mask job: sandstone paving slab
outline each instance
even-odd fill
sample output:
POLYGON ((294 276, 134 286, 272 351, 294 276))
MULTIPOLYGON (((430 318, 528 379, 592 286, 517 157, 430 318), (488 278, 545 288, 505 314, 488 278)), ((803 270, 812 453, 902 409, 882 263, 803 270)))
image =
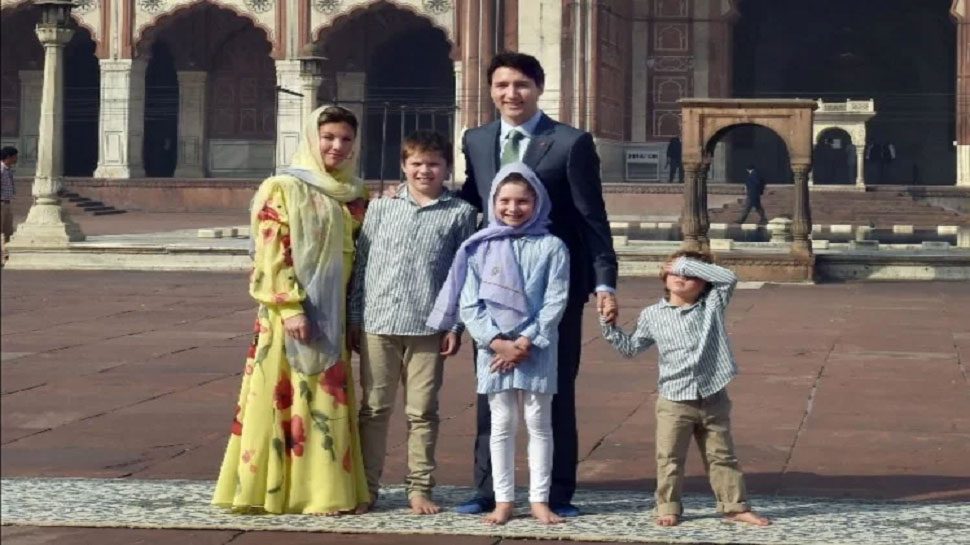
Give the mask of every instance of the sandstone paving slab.
POLYGON ((211 479, 218 474, 228 441, 228 434, 203 443, 183 445, 182 450, 174 453, 169 459, 153 459, 142 468, 132 472, 132 477, 142 479, 211 479))
MULTIPOLYGON (((384 535, 336 534, 298 534, 278 532, 248 532, 232 541, 232 545, 265 545, 269 543, 278 543, 288 545, 417 545, 500 545, 510 543, 499 537, 477 536, 470 536, 400 535, 390 536, 384 535)), ((577 545, 574 541, 569 545, 577 545)))
POLYGON ((4 526, 0 530, 3 542, 8 545, 169 545, 177 544, 192 545, 227 545, 240 531, 186 530, 169 530, 82 528, 4 526))
MULTIPOLYGON (((471 536, 513 538, 572 539, 580 541, 623 541, 647 543, 725 543, 810 545, 826 543, 937 543, 944 545, 959 543, 970 527, 970 505, 954 502, 890 502, 774 496, 752 496, 751 501, 759 506, 760 512, 774 519, 774 526, 759 528, 727 524, 714 514, 714 499, 708 494, 685 494, 685 514, 682 525, 675 528, 656 527, 649 492, 580 489, 574 501, 585 514, 560 525, 548 526, 535 523, 521 507, 508 525, 493 528, 483 524, 479 517, 458 515, 449 509, 470 495, 471 489, 456 487, 438 487, 437 497, 447 511, 434 517, 409 515, 403 487, 384 488, 380 507, 367 515, 347 517, 324 517, 300 515, 242 516, 209 505, 213 483, 209 481, 112 479, 3 479, 0 485, 5 500, 1 506, 3 523, 24 526, 85 526, 180 529, 248 530, 343 533, 471 536)), ((526 490, 518 489, 517 499, 524 504, 526 490)))

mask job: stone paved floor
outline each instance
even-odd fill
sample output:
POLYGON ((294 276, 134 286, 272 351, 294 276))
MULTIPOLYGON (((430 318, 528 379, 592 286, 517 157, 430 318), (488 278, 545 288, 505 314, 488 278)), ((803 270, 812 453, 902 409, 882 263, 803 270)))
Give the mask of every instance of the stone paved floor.
MULTIPOLYGON (((970 501, 970 379, 970 286, 962 283, 875 283, 808 286, 774 286, 738 291, 729 313, 733 345, 743 372, 732 384, 735 439, 752 493, 849 498, 970 501)), ((3 477, 48 476, 212 479, 215 475, 226 439, 254 308, 245 293, 246 275, 167 273, 5 271, 2 276, 0 471, 3 477)), ((647 490, 653 489, 653 402, 656 396, 655 352, 634 360, 619 360, 598 337, 592 313, 588 311, 583 364, 578 385, 581 487, 647 490)), ((473 377, 467 348, 448 365, 443 399, 438 481, 453 485, 468 485, 474 412, 469 400, 473 377)), ((273 543, 265 533, 119 530, 2 527, 3 543, 273 543)), ((627 329, 640 308, 660 295, 656 279, 624 279, 619 287, 627 329)), ((404 424, 399 412, 394 421, 387 471, 389 482, 400 482, 404 472, 404 424)), ((323 536, 289 534, 286 543, 408 543, 397 536, 323 536)), ((699 458, 691 451, 688 491, 707 491, 699 458)), ((420 535, 414 543, 500 543, 493 538, 429 539, 420 535)))

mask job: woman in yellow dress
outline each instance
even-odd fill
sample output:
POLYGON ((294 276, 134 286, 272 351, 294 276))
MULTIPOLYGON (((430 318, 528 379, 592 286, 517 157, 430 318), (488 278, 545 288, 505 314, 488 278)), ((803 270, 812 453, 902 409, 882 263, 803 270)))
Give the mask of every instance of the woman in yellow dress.
POLYGON ((358 125, 354 114, 342 107, 320 107, 309 116, 290 167, 263 181, 254 198, 251 213, 254 267, 250 278, 250 294, 259 303, 254 338, 246 363, 235 417, 212 503, 242 511, 336 515, 365 511, 370 502, 360 451, 351 368, 344 338, 346 288, 354 258, 353 233, 362 220, 364 187, 361 180, 353 176, 352 160, 358 125))

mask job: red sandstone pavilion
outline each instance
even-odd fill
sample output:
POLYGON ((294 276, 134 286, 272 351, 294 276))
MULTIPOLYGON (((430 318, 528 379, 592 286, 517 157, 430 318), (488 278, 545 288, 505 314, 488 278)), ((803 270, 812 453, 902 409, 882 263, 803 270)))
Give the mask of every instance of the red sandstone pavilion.
MULTIPOLYGON (((358 110, 364 120, 361 170, 368 179, 397 178, 396 157, 401 134, 418 126, 446 130, 457 137, 462 129, 489 121, 494 115, 482 71, 496 50, 517 49, 537 56, 549 73, 541 107, 550 115, 594 133, 602 156, 605 181, 666 181, 665 143, 681 132, 680 98, 802 98, 838 102, 873 99, 876 112, 863 143, 836 129, 818 138, 833 155, 832 183, 852 182, 861 156, 868 183, 970 185, 970 3, 966 0, 886 0, 878 2, 766 0, 76 0, 72 15, 80 28, 65 48, 64 175, 100 178, 260 178, 292 153, 301 113, 315 103, 336 101, 358 110), (893 146, 889 160, 873 159, 872 145, 893 146), (835 150, 867 150, 841 158, 835 150), (644 157, 659 159, 656 165, 635 163, 644 157)), ((30 0, 2 0, 2 143, 22 149, 19 174, 30 177, 36 160, 43 52, 34 30, 40 11, 30 0)), ((710 171, 711 181, 739 181, 744 165, 755 159, 768 181, 792 181, 783 140, 767 129, 742 127, 723 135, 710 171)), ((825 174, 816 153, 815 182, 825 174)))

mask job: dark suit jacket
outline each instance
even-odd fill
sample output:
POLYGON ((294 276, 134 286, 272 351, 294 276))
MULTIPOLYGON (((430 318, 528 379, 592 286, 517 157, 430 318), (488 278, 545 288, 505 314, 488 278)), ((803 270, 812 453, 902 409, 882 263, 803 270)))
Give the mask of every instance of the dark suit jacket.
MULTIPOLYGON (((565 243, 570 253, 570 299, 580 296, 584 301, 598 284, 616 288, 617 262, 604 204, 600 176, 600 163, 591 134, 554 121, 543 113, 524 155, 523 162, 533 169, 548 191, 552 205, 550 231, 565 243)), ((463 137, 462 148, 466 161, 466 181, 460 192, 461 197, 485 212, 492 181, 499 168, 498 141, 500 133, 500 121, 494 122, 467 131, 463 137)))
POLYGON ((752 170, 748 175, 745 183, 746 187, 746 194, 749 199, 759 200, 764 188, 764 183, 757 170, 752 170))

